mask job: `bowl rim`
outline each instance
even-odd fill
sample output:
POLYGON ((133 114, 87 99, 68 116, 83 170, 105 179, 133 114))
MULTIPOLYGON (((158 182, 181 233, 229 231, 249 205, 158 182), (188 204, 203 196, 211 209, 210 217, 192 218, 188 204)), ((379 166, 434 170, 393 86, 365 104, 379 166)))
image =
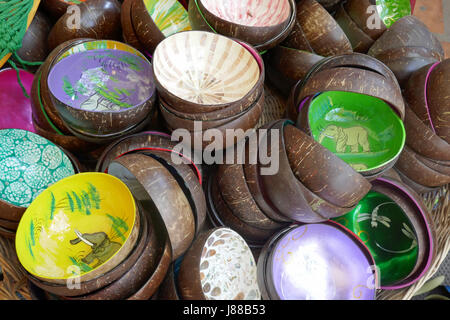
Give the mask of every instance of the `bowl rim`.
MULTIPOLYGON (((49 63, 48 69, 47 84, 55 66, 64 60, 64 59, 74 55, 83 55, 90 51, 99 50, 111 50, 125 52, 138 57, 142 59, 144 63, 148 65, 152 80, 150 87, 150 96, 137 104, 127 108, 121 108, 120 110, 112 111, 113 110, 105 111, 87 110, 71 106, 61 101, 52 91, 49 84, 48 86, 51 99, 52 98, 65 107, 71 110, 75 110, 78 112, 84 112, 87 114, 100 114, 109 115, 125 113, 144 105, 153 99, 156 95, 156 88, 155 77, 153 69, 153 64, 149 61, 145 55, 127 43, 115 40, 110 40, 90 39, 84 38, 80 43, 72 43, 59 52, 49 63), (128 47, 131 51, 126 51, 116 48, 96 48, 70 53, 68 52, 74 48, 82 46, 88 43, 103 43, 107 43, 120 44, 118 45, 128 47), (68 56, 63 57, 66 53, 68 56)), ((54 106, 57 110, 60 108, 54 106)))
MULTIPOLYGON (((132 214, 133 219, 132 223, 133 229, 135 225, 137 217, 137 212, 138 208, 131 192, 125 184, 124 182, 114 176, 107 174, 95 172, 85 172, 81 173, 75 174, 60 180, 50 186, 37 196, 35 200, 43 194, 51 192, 51 190, 59 187, 58 182, 64 181, 65 182, 74 179, 78 180, 79 177, 86 177, 93 176, 104 177, 112 181, 116 184, 121 184, 124 192, 125 190, 125 195, 131 199, 132 209, 133 213, 132 214)), ((59 279, 64 280, 75 278, 81 276, 81 277, 90 273, 105 264, 118 254, 120 250, 123 246, 126 243, 124 242, 119 250, 114 253, 110 258, 101 265, 91 270, 80 275, 65 277, 66 278, 54 277, 43 277, 29 270, 22 262, 21 257, 22 255, 17 252, 18 259, 24 268, 31 274, 42 279, 51 279, 55 280, 59 279)), ((24 219, 21 219, 17 231, 19 234, 19 230, 23 228, 24 219)), ((33 214, 28 209, 24 212, 24 216, 28 212, 29 215, 33 214)), ((19 240, 20 240, 18 236, 16 236, 16 248, 19 240)), ((132 230, 131 229, 129 235, 126 240, 127 241, 130 235, 132 230)))

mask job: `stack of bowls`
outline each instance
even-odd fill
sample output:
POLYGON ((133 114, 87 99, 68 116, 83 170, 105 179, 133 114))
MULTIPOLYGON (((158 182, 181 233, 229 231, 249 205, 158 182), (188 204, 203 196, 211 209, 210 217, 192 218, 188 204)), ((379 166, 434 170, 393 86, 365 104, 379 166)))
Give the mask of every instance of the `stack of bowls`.
POLYGON ((188 157, 174 151, 175 143, 170 140, 170 136, 155 132, 143 132, 117 141, 109 146, 101 157, 97 165, 97 170, 111 174, 124 181, 129 187, 134 196, 145 208, 151 203, 153 208, 159 212, 168 234, 173 252, 173 261, 181 257, 189 247, 196 234, 200 232, 204 225, 206 214, 206 202, 202 187, 202 178, 201 171, 188 157))
POLYGON ((296 14, 296 7, 295 0, 257 0, 251 1, 229 0, 222 1, 206 0, 193 0, 189 2, 189 19, 194 30, 200 30, 218 33, 228 37, 238 39, 253 46, 260 52, 273 48, 284 40, 291 32, 294 27, 296 14))
POLYGON ((295 83, 304 77, 309 69, 316 63, 325 57, 343 54, 352 52, 352 47, 350 42, 344 32, 330 13, 328 13, 316 0, 301 0, 297 5, 296 23, 291 33, 283 43, 268 53, 267 63, 268 65, 268 77, 272 84, 282 93, 287 96, 295 83))
POLYGON ((268 130, 259 132, 259 150, 267 150, 269 157, 275 157, 276 161, 272 161, 269 165, 256 157, 258 153, 254 148, 255 138, 250 138, 245 145, 245 160, 243 165, 220 165, 217 174, 212 177, 206 191, 211 222, 216 226, 225 225, 237 231, 253 246, 261 246, 276 232, 287 224, 294 222, 316 223, 346 214, 361 200, 370 189, 370 183, 347 164, 286 120, 280 120, 263 127, 268 130), (277 145, 277 150, 271 150, 277 145))
POLYGON ((405 132, 403 121, 405 110, 404 102, 399 85, 393 73, 382 63, 370 56, 354 53, 354 54, 331 57, 316 64, 310 71, 303 81, 299 82, 293 89, 288 106, 288 112, 293 119, 297 119, 297 126, 312 136, 317 141, 349 164, 368 179, 375 179, 394 166, 405 144, 405 132), (365 82, 364 87, 358 84, 365 82))
POLYGON ((61 180, 39 195, 25 213, 20 223, 16 239, 16 248, 19 259, 26 275, 34 285, 63 299, 149 299, 155 292, 167 272, 171 259, 170 243, 160 224, 156 212, 142 207, 136 202, 126 185, 113 176, 101 173, 83 173, 61 180))
POLYGON ((264 65, 260 56, 253 48, 246 44, 240 43, 220 35, 201 31, 187 31, 170 36, 160 43, 155 51, 153 62, 155 80, 159 95, 160 110, 168 128, 172 131, 178 129, 186 129, 190 133, 191 143, 195 148, 205 148, 208 142, 203 142, 200 146, 194 141, 197 134, 202 134, 205 129, 213 129, 221 135, 222 141, 215 143, 216 149, 227 148, 236 144, 244 135, 230 139, 226 133, 226 129, 241 129, 245 131, 255 127, 262 113, 264 102, 264 65))
POLYGON ((346 215, 334 220, 350 229, 366 244, 375 260, 375 264, 380 273, 380 289, 391 290, 404 288, 418 281, 427 271, 435 254, 435 234, 432 217, 418 194, 404 184, 390 178, 383 177, 372 182, 372 189, 360 202, 357 207, 346 215))
POLYGON ((152 54, 159 43, 167 37, 179 32, 191 30, 190 24, 187 11, 179 1, 175 0, 125 0, 122 6, 122 11, 121 15, 124 40, 131 45, 147 53, 152 54))
POLYGON ((264 300, 375 300, 378 277, 371 254, 367 248, 357 236, 347 229, 332 221, 322 223, 312 224, 306 224, 299 226, 292 226, 279 232, 268 241, 262 251, 257 263, 258 277, 258 283, 264 300))
POLYGON ((450 182, 450 134, 449 125, 450 119, 448 109, 450 102, 450 58, 442 62, 438 62, 425 66, 413 73, 405 86, 404 95, 408 105, 405 118, 406 140, 407 146, 400 156, 396 166, 402 178, 418 192, 427 192, 431 188, 442 186, 450 182))
POLYGON ((375 42, 368 52, 368 54, 383 62, 393 71, 402 87, 404 87, 412 73, 427 65, 444 60, 444 51, 441 44, 434 34, 430 32, 426 25, 417 18, 413 16, 408 16, 398 20, 375 42))
POLYGON ((31 132, 19 129, 5 129, 0 131, 0 234, 7 237, 14 238, 15 232, 18 226, 20 220, 25 211, 36 197, 48 187, 59 180, 74 174, 79 170, 75 159, 71 159, 65 152, 48 140, 31 132))
POLYGON ((336 13, 336 20, 345 32, 349 39, 355 52, 366 53, 377 39, 393 24, 400 19, 406 16, 410 16, 413 10, 414 5, 411 0, 389 1, 377 1, 375 6, 374 1, 366 0, 349 0, 344 4, 341 3, 336 13))
POLYGON ((121 35, 121 26, 120 22, 121 6, 118 0, 89 0, 89 2, 78 3, 79 16, 78 25, 74 29, 74 10, 68 10, 63 14, 53 26, 48 36, 48 47, 52 50, 62 43, 72 39, 83 38, 106 39, 119 40, 121 35))
POLYGON ((142 54, 135 49, 123 43, 109 40, 83 40, 60 51, 48 63, 48 73, 42 93, 49 96, 49 109, 55 110, 55 117, 68 132, 82 141, 98 145, 108 143, 123 136, 143 130, 154 114, 156 97, 151 64, 142 54))

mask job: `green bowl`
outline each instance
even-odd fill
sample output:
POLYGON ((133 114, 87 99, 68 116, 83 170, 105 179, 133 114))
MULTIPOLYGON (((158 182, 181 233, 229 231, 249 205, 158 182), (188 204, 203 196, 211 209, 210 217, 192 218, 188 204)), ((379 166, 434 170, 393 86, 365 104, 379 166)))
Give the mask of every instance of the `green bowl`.
POLYGON ((397 159, 405 144, 405 129, 402 121, 387 103, 374 97, 356 93, 337 91, 330 91, 319 94, 311 101, 307 117, 310 131, 313 138, 360 173, 368 173, 386 166, 397 159))
POLYGON ((412 224, 407 215, 397 203, 387 196, 375 191, 370 191, 351 212, 334 220, 351 230, 365 243, 371 253, 380 272, 380 280, 381 286, 387 286, 395 284, 408 277, 415 267, 418 259, 418 242, 416 233, 412 224))
POLYGON ((377 10, 380 17, 383 22, 388 28, 394 23, 398 20, 405 16, 412 15, 412 8, 410 0, 376 0, 377 10))

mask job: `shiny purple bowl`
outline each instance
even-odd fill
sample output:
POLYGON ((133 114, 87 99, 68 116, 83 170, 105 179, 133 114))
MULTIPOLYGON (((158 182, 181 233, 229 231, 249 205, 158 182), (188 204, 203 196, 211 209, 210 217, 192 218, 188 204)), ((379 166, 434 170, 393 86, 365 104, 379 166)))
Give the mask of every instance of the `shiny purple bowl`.
POLYGON ((268 253, 258 263, 265 264, 264 283, 268 299, 293 300, 373 300, 375 297, 378 277, 374 265, 373 259, 368 250, 352 232, 332 222, 327 222, 318 224, 307 224, 299 226, 294 226, 281 232, 269 242, 268 253))

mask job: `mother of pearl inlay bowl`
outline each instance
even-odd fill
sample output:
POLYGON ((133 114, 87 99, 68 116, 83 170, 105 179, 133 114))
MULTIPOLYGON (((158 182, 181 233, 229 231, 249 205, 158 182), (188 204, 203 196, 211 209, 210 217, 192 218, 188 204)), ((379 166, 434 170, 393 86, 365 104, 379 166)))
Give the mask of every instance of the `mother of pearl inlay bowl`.
POLYGON ((204 245, 200 261, 200 276, 203 293, 207 300, 230 300, 234 299, 243 300, 251 300, 260 299, 260 293, 257 282, 256 265, 252 252, 243 238, 233 230, 226 228, 221 228, 214 231, 207 239, 204 245))

